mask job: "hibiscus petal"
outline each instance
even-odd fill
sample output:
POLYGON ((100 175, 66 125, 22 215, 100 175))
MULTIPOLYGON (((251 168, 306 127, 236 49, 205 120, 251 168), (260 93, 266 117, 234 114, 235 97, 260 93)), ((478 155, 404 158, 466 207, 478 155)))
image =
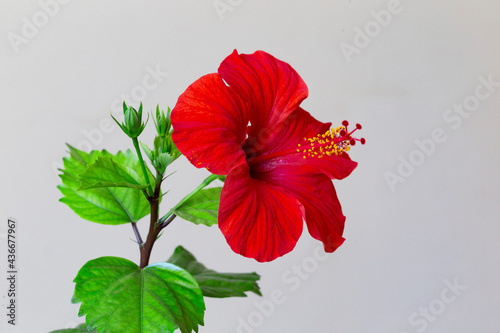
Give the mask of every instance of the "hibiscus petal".
POLYGON ((346 152, 340 155, 323 156, 322 158, 307 156, 304 160, 304 155, 301 151, 297 152, 298 144, 304 144, 304 138, 310 138, 320 134, 324 133, 331 127, 331 123, 323 123, 317 120, 306 111, 299 107, 286 119, 279 128, 276 135, 263 140, 257 143, 247 140, 242 148, 247 151, 247 155, 250 156, 251 150, 256 144, 260 145, 260 154, 255 153, 255 157, 259 156, 253 163, 251 157, 248 162, 253 170, 260 171, 269 171, 276 167, 283 165, 291 165, 302 166, 308 168, 310 173, 316 173, 316 171, 320 171, 332 179, 342 179, 348 176, 357 166, 357 162, 352 161, 346 152), (264 158, 269 155, 269 159, 264 158))
POLYGON ((302 232, 303 227, 302 214, 302 207, 294 197, 277 187, 255 179, 251 178, 249 174, 249 168, 245 163, 231 170, 225 181, 221 195, 219 211, 219 226, 227 241, 233 251, 246 257, 253 258, 260 262, 271 261, 291 251, 294 247, 302 232))
POLYGON ((236 50, 222 62, 218 70, 225 82, 243 99, 249 103, 249 117, 252 125, 249 130, 249 136, 258 136, 263 129, 271 130, 282 123, 299 105, 308 95, 308 89, 305 83, 296 71, 288 64, 263 51, 258 51, 252 54, 238 54, 236 50))
POLYGON ((199 168, 205 167, 213 173, 223 175, 227 174, 234 166, 245 162, 245 154, 241 147, 241 143, 245 140, 248 121, 246 110, 239 98, 227 88, 219 74, 209 74, 202 77, 189 86, 185 92, 180 96, 171 114, 172 124, 174 129, 173 139, 177 147, 189 160, 194 165, 199 168))
POLYGON ((288 166, 280 166, 269 172, 261 173, 257 173, 253 176, 270 184, 281 187, 300 201, 304 208, 304 218, 307 224, 308 230, 312 237, 323 242, 325 251, 332 252, 336 250, 345 240, 342 236, 345 222, 345 217, 342 212, 342 209, 332 182, 326 175, 320 173, 314 174, 310 174, 308 168, 304 167, 288 166))

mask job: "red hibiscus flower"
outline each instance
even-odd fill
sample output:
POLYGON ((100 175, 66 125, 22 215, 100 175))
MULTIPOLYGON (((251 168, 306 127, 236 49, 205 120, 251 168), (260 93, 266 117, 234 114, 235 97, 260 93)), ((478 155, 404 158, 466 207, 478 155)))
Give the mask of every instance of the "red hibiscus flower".
POLYGON ((343 243, 344 216, 331 179, 343 179, 353 171, 357 164, 348 157, 346 151, 359 140, 352 137, 352 133, 362 127, 357 124, 355 131, 349 132, 346 120, 341 127, 330 129, 331 124, 319 122, 298 105, 308 96, 307 86, 291 66, 262 51, 258 51, 251 55, 239 54, 235 51, 222 62, 217 73, 205 75, 190 85, 179 98, 172 112, 173 139, 179 150, 198 168, 206 168, 214 174, 227 175, 221 194, 219 212, 219 226, 228 243, 235 252, 261 262, 273 260, 291 251, 302 233, 304 219, 311 235, 322 242, 326 252, 332 252, 343 243))

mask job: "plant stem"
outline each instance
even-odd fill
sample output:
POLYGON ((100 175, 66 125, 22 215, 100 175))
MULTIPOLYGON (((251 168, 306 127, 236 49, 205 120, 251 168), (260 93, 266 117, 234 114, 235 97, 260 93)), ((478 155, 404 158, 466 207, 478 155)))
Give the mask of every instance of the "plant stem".
POLYGON ((202 183, 189 194, 185 197, 175 206, 165 215, 158 221, 158 224, 163 228, 167 226, 175 217, 176 216, 172 211, 178 208, 197 193, 203 189, 216 179, 217 179, 217 175, 213 175, 208 176, 202 183), (166 224, 167 217, 168 218, 173 215, 173 216, 170 221, 169 220, 166 224))
POLYGON ((142 269, 148 265, 152 249, 155 242, 161 229, 157 224, 158 217, 159 213, 159 201, 161 190, 162 175, 157 172, 156 176, 155 187, 153 194, 149 199, 151 211, 150 216, 150 225, 148 235, 143 247, 140 248, 140 268, 142 269))
POLYGON ((148 199, 150 203, 151 212, 150 219, 150 225, 148 235, 146 241, 140 249, 141 258, 140 259, 140 268, 142 269, 148 266, 151 253, 154 244, 158 237, 158 236, 162 229, 169 225, 177 215, 171 211, 179 207, 197 193, 208 185, 214 180, 218 178, 215 174, 208 177, 196 188, 188 195, 181 200, 172 210, 160 219, 158 219, 159 215, 159 204, 161 189, 162 175, 157 172, 155 180, 155 188, 153 194, 148 199))
POLYGON ((132 222, 131 225, 135 235, 137 241, 140 247, 142 248, 143 244, 143 241, 140 234, 136 224, 136 222, 132 222))
POLYGON ((170 212, 170 213, 166 215, 170 215, 169 216, 164 222, 160 224, 160 228, 162 229, 169 225, 177 215, 170 212))
POLYGON ((148 173, 146 170, 145 162, 144 161, 139 147, 139 143, 137 138, 133 138, 133 144, 136 150, 137 155, 142 169, 145 180, 148 184, 148 192, 147 192, 150 197, 153 195, 153 191, 150 182, 149 184, 150 179, 149 178, 148 173))

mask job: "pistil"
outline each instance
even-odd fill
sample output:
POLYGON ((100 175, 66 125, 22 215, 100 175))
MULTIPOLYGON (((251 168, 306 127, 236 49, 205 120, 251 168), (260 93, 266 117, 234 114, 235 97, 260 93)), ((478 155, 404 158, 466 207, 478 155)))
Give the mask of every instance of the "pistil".
POLYGON ((325 156, 339 155, 350 150, 356 143, 358 140, 361 144, 365 144, 366 140, 363 138, 358 139, 352 136, 354 132, 362 128, 361 124, 356 124, 355 129, 351 131, 348 130, 349 123, 345 120, 344 120, 341 127, 333 128, 323 133, 311 138, 304 138, 304 142, 298 145, 296 152, 303 153, 303 158, 312 157, 321 158, 325 156))

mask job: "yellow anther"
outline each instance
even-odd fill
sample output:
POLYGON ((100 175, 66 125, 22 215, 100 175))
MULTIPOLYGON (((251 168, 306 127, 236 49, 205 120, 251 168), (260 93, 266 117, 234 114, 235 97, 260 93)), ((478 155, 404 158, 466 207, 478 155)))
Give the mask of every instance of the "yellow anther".
MULTIPOLYGON (((321 158, 324 156, 340 155, 344 152, 350 150, 350 144, 348 138, 340 136, 341 131, 346 131, 346 128, 342 126, 336 128, 332 127, 332 128, 323 133, 318 134, 314 137, 304 138, 304 141, 308 142, 306 149, 297 149, 297 153, 302 150, 304 160, 307 156, 321 158)), ((298 147, 301 147, 301 144, 298 144, 298 147)))

